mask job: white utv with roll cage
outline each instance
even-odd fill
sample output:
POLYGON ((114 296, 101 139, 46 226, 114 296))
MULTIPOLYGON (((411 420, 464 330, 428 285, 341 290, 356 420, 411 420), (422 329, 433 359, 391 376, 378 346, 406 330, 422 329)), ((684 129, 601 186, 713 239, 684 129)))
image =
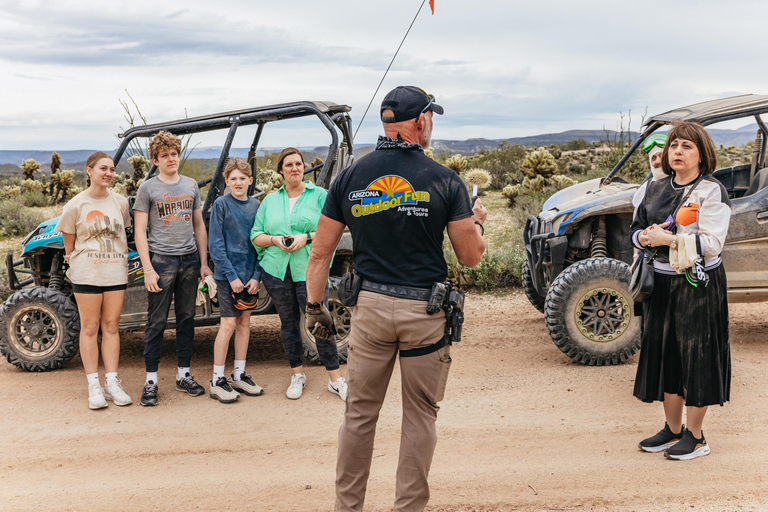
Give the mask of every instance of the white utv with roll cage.
POLYGON ((525 292, 531 304, 544 314, 548 332, 558 348, 575 361, 589 365, 612 365, 625 361, 639 350, 641 305, 633 302, 628 291, 629 269, 634 254, 628 233, 634 211, 631 200, 639 185, 629 183, 618 177, 623 165, 650 135, 677 120, 694 121, 706 126, 725 121, 754 118, 758 126, 751 163, 718 169, 714 175, 726 188, 731 199, 732 212, 727 239, 721 256, 727 273, 729 302, 768 302, 768 169, 766 165, 766 148, 768 129, 762 117, 768 110, 768 95, 743 95, 699 103, 654 116, 647 120, 639 137, 606 177, 578 184, 556 193, 547 200, 538 216, 529 216, 524 229, 526 256, 522 278, 525 292))
MULTIPOLYGON (((0 308, 0 351, 10 363, 27 371, 46 371, 61 367, 73 358, 79 347, 79 316, 67 275, 62 235, 54 231, 58 217, 42 223, 23 240, 20 259, 15 259, 11 249, 6 254, 6 264, 10 286, 15 291, 0 308)), ((331 135, 325 162, 305 170, 305 175, 311 174, 316 184, 327 189, 340 171, 353 162, 350 107, 329 102, 304 101, 234 111, 136 127, 119 135, 122 141, 113 158, 117 166, 134 139, 151 137, 162 129, 179 136, 218 130, 227 133, 212 178, 197 183, 201 187, 211 183, 202 207, 204 221, 207 229, 213 202, 226 192, 223 171, 236 133, 249 129, 254 132, 248 158, 255 177, 256 173, 256 150, 266 125, 273 122, 312 116, 317 117, 331 135)), ((128 228, 129 278, 120 324, 120 330, 137 330, 146 327, 147 297, 142 266, 134 245, 132 229, 128 228)), ((346 231, 338 246, 330 274, 329 308, 338 328, 337 344, 341 362, 346 361, 351 312, 336 298, 336 282, 352 265, 352 246, 350 234, 346 231)), ((218 302, 206 295, 205 304, 196 308, 195 326, 214 325, 219 322, 218 302)), ((276 312, 265 288, 261 286, 255 315, 276 312)), ((313 362, 320 361, 314 339, 302 326, 306 357, 313 362)), ((252 184, 247 194, 259 198, 265 193, 252 184)), ((170 308, 167 328, 175 326, 174 309, 170 308)), ((157 169, 152 165, 145 179, 156 175, 157 169)), ((132 216, 135 197, 128 197, 132 216)), ((209 266, 214 267, 209 255, 209 266)))

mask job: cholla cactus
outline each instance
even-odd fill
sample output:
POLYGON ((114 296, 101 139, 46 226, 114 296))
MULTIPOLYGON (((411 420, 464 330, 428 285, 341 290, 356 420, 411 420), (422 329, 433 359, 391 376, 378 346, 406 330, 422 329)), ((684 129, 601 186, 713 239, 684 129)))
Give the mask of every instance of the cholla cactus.
POLYGON ((33 180, 34 178, 34 173, 39 171, 40 167, 39 163, 33 159, 29 158, 31 159, 24 160, 21 165, 23 175, 26 179, 33 180))
POLYGON ((6 198, 14 198, 18 197, 21 193, 21 187, 17 185, 8 186, 7 185, 2 187, 2 196, 6 198))
POLYGON ((555 175, 550 178, 550 183, 554 185, 558 190, 571 186, 577 183, 577 181, 569 177, 562 175, 555 175))
POLYGON ((468 164, 468 160, 460 154, 455 154, 446 160, 444 165, 450 169, 454 170, 458 174, 463 173, 467 168, 468 164))
POLYGON ((477 185, 481 189, 485 189, 490 185, 491 181, 491 176, 489 172, 483 169, 475 168, 466 172, 463 176, 464 181, 469 185, 477 185))
POLYGON ((67 196, 67 200, 75 196, 84 190, 79 186, 73 184, 68 190, 67 196))
POLYGON ((545 178, 549 178, 557 173, 558 169, 556 159, 544 148, 540 148, 529 153, 525 158, 520 168, 521 172, 526 176, 533 179, 537 176, 541 176, 545 178))
POLYGON ((44 184, 39 181, 31 179, 26 179, 22 182, 22 186, 25 192, 35 192, 43 189, 44 184))
POLYGON ((135 182, 144 178, 145 176, 146 169, 149 165, 150 161, 140 154, 136 154, 128 157, 128 163, 134 168, 133 181, 135 182))
POLYGON ((262 190, 267 194, 279 188, 283 183, 283 176, 275 171, 265 167, 261 168, 257 168, 256 176, 254 181, 256 181, 256 187, 262 190))
POLYGON ((502 191, 502 195, 507 198, 509 206, 512 207, 514 204, 518 196, 520 195, 521 187, 518 183, 517 185, 506 185, 502 191))
POLYGON ((434 148, 430 146, 429 148, 424 149, 424 154, 429 158, 433 160, 435 160, 434 153, 434 148))
POLYGON ((74 183, 74 170, 62 170, 51 175, 51 186, 53 190, 52 197, 52 202, 63 202, 74 195, 72 191, 78 187, 73 187, 74 183))
POLYGON ((542 192, 547 182, 543 175, 539 175, 534 178, 530 178, 526 176, 523 180, 522 185, 525 190, 532 192, 542 192))
POLYGON ((61 162, 59 154, 57 152, 53 152, 51 162, 51 173, 53 173, 58 172, 61 168, 61 162))

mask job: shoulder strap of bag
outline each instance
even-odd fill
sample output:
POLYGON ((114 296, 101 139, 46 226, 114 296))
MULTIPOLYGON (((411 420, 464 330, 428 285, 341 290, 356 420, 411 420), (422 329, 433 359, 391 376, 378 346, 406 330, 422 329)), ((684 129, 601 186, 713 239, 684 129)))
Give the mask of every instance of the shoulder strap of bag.
MULTIPOLYGON (((688 199, 694 190, 699 184, 703 179, 704 175, 700 174, 689 190, 684 196, 681 202, 677 206, 671 216, 675 218, 679 210, 682 206, 688 199)), ((653 260, 657 255, 661 247, 656 247, 653 251, 649 251, 648 254, 649 259, 653 260)), ((648 187, 646 187, 646 196, 648 192, 648 187)))

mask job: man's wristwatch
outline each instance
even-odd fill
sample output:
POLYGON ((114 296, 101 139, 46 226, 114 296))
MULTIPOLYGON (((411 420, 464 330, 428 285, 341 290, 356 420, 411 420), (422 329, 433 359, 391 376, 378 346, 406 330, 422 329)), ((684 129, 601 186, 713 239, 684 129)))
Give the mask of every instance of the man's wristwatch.
POLYGON ((484 228, 483 224, 476 220, 472 221, 477 225, 481 227, 481 236, 484 236, 484 228))
POLYGON ((321 309, 321 303, 317 303, 307 302, 306 309, 308 311, 317 311, 321 309))
POLYGON ((312 237, 311 232, 307 232, 307 239, 306 243, 309 244, 313 243, 312 242, 312 237))

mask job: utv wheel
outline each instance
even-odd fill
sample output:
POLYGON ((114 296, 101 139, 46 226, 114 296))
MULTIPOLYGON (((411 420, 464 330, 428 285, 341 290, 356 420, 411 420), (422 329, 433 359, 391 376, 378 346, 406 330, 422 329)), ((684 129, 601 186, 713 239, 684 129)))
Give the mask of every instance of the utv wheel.
POLYGON ((524 291, 530 303, 538 310, 542 313, 544 313, 545 307, 545 297, 541 296, 536 290, 533 284, 530 267, 529 266, 527 258, 522 265, 521 279, 524 291))
MULTIPOLYGON (((340 363, 344 363, 347 361, 349 336, 351 323, 351 310, 340 303, 332 291, 329 300, 329 310, 333 318, 338 332, 336 341, 340 363)), ((323 364, 318 352, 315 339, 309 332, 307 328, 302 313, 301 327, 301 333, 304 346, 304 354, 307 359, 316 364, 323 364)))
POLYGON ((78 351, 80 321, 76 305, 69 297, 58 291, 40 287, 24 288, 10 296, 0 311, 0 352, 7 358, 8 362, 26 371, 48 371, 62 367, 71 360, 78 351))
POLYGON ((559 274, 549 288, 545 305, 545 321, 551 337, 560 350, 575 361, 592 366, 614 365, 624 362, 639 350, 641 334, 640 319, 634 316, 634 303, 628 291, 629 267, 623 262, 609 258, 591 258, 571 265, 559 274))

